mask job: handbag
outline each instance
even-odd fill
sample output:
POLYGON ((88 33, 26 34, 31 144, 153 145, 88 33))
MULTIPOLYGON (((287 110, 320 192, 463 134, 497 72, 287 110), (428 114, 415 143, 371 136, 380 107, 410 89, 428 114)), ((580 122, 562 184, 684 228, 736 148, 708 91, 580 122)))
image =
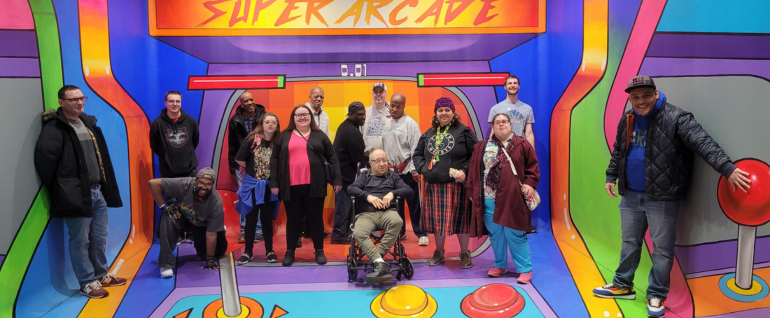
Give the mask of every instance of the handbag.
POLYGON ((523 200, 530 210, 533 210, 540 204, 541 200, 538 193, 534 188, 534 196, 530 197, 525 196, 524 191, 523 185, 518 178, 517 172, 513 163, 510 157, 505 149, 503 149, 503 152, 507 158, 514 174, 521 187, 521 191, 523 200))
POLYGON ((310 148, 312 152, 316 154, 322 161, 324 165, 325 170, 326 182, 331 185, 333 185, 334 177, 335 177, 333 168, 331 166, 325 158, 317 153, 304 135, 298 130, 296 130, 299 134, 306 142, 310 148))

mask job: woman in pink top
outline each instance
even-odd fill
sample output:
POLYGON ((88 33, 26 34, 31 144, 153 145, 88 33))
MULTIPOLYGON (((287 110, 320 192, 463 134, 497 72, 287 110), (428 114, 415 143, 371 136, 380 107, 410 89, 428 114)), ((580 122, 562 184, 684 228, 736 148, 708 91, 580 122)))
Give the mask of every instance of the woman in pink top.
POLYGON ((287 252, 282 262, 282 266, 291 266, 294 261, 294 250, 300 235, 302 219, 306 218, 308 230, 311 234, 315 251, 316 262, 320 265, 327 262, 323 249, 324 232, 323 219, 323 208, 327 182, 333 185, 336 193, 343 187, 338 162, 329 139, 317 126, 309 108, 305 105, 298 105, 292 111, 288 126, 278 137, 275 142, 270 163, 270 182, 272 190, 285 204, 287 216, 287 252), (327 180, 325 170, 325 162, 332 166, 334 173, 334 180, 327 180))

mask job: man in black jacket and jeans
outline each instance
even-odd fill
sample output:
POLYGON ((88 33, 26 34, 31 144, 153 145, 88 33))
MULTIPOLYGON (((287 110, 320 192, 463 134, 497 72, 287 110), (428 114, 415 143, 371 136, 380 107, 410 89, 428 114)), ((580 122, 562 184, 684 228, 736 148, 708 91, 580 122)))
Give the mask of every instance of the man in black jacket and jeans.
POLYGON ((35 167, 44 185, 48 190, 50 201, 50 216, 63 219, 69 230, 69 245, 71 262, 80 286, 80 294, 93 298, 103 298, 110 294, 101 287, 124 285, 127 279, 116 277, 108 273, 109 267, 105 253, 108 230, 108 207, 123 207, 106 143, 101 130, 96 124, 95 117, 84 114, 84 105, 87 99, 77 86, 67 85, 58 90, 59 110, 47 110, 42 114, 44 124, 36 144, 34 155, 35 167))
MULTIPOLYGON (((230 173, 236 177, 237 184, 240 188, 242 181, 244 172, 235 161, 235 157, 242 143, 245 139, 253 130, 265 112, 265 107, 260 104, 256 104, 252 94, 247 91, 239 96, 240 104, 236 110, 234 115, 230 118, 228 126, 229 133, 228 136, 228 158, 230 173)), ((257 243, 263 241, 263 236, 261 226, 261 221, 258 220, 254 242, 257 243)), ((240 216, 240 228, 241 234, 239 238, 239 243, 244 243, 244 231, 246 220, 244 216, 240 216)))
POLYGON ((633 278, 639 263, 642 244, 648 227, 655 248, 651 256, 653 264, 647 291, 648 317, 663 317, 665 313, 664 302, 670 289, 670 274, 673 264, 676 235, 676 223, 681 200, 685 198, 689 187, 694 153, 701 157, 714 169, 727 179, 733 187, 746 191, 749 187, 748 173, 738 169, 720 147, 695 120, 692 114, 668 103, 665 95, 657 90, 653 80, 648 76, 641 75, 631 79, 626 90, 632 109, 626 112, 619 123, 610 163, 606 173, 606 191, 611 198, 617 197, 615 187, 617 180, 619 193, 623 196, 619 205, 621 220, 622 243, 620 261, 612 283, 592 290, 596 296, 606 298, 634 299, 633 278))
POLYGON ((347 224, 345 221, 348 215, 349 204, 349 199, 346 189, 355 179, 357 166, 365 167, 366 159, 364 155, 364 150, 365 146, 362 133, 359 128, 364 125, 366 113, 365 107, 362 102, 356 101, 349 105, 347 119, 341 123, 336 132, 335 141, 333 147, 339 162, 343 186, 341 190, 335 194, 335 203, 334 226, 330 243, 333 244, 346 244, 350 243, 345 234, 350 231, 344 228, 347 224))

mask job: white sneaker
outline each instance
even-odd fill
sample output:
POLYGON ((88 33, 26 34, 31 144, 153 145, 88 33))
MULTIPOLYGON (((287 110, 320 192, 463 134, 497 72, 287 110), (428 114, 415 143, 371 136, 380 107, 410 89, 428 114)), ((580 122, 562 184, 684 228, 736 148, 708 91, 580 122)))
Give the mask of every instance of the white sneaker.
POLYGON ((419 246, 428 246, 429 244, 429 238, 426 236, 424 236, 419 238, 418 243, 419 246))
POLYGON ((170 268, 162 267, 160 270, 160 276, 163 278, 170 278, 174 276, 174 273, 172 268, 170 268))

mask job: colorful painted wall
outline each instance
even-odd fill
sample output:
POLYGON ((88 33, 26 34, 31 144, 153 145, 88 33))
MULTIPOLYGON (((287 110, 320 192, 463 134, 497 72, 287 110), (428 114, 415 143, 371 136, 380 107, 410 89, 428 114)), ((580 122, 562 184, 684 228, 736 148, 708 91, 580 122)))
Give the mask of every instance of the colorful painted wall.
MULTIPOLYGON (((634 74, 650 74, 671 103, 691 112, 734 161, 742 159, 769 162, 770 108, 770 21, 765 16, 770 4, 759 0, 725 1, 650 0, 392 1, 92 0, 6 0, 0 3, 0 97, 3 114, 0 124, 1 191, 0 266, 0 317, 147 317, 177 288, 196 288, 195 283, 145 279, 156 274, 157 245, 152 242, 157 216, 145 182, 157 174, 157 165, 148 145, 149 122, 163 110, 163 95, 171 89, 183 92, 183 108, 200 122, 199 167, 212 166, 226 177, 226 123, 244 89, 253 92, 256 102, 279 114, 283 123, 293 105, 304 103, 311 87, 321 85, 326 91, 325 110, 330 114, 332 138, 350 102, 358 100, 369 106, 372 83, 385 81, 390 93, 401 92, 407 96, 406 112, 427 129, 436 97, 453 98, 464 121, 480 136, 490 130, 486 120, 490 107, 506 97, 502 86, 471 82, 464 74, 483 76, 517 75, 521 81, 520 99, 534 107, 536 147, 542 179, 538 187, 543 203, 532 214, 539 235, 533 238, 533 263, 544 272, 534 282, 545 303, 560 317, 638 317, 645 314, 644 300, 614 301, 593 297, 591 289, 610 281, 619 259, 620 239, 619 199, 609 199, 602 187, 618 121, 626 107, 625 84, 634 74), (48 198, 32 166, 33 147, 41 126, 40 111, 58 107, 56 92, 64 84, 78 85, 89 99, 86 110, 104 130, 125 207, 111 209, 107 254, 114 272, 130 280, 126 286, 110 290, 111 297, 97 302, 78 296, 67 250, 67 230, 62 221, 47 217, 48 198), (216 78, 280 77, 276 86, 193 87, 191 77, 216 78), (454 79, 444 85, 428 85, 423 74, 443 74, 454 79)), ((683 317, 770 317, 770 248, 770 225, 756 226, 754 272, 757 289, 736 291, 729 282, 735 272, 739 225, 726 216, 716 193, 720 175, 696 157, 692 187, 680 213, 669 315, 683 317)), ((652 245, 649 238, 635 282, 638 292, 646 289, 652 245)), ((216 188, 235 201, 233 180, 221 177, 216 188)), ((236 238, 237 219, 228 202, 228 236, 236 238)), ((327 231, 331 224, 334 200, 330 194, 326 202, 327 231)))

